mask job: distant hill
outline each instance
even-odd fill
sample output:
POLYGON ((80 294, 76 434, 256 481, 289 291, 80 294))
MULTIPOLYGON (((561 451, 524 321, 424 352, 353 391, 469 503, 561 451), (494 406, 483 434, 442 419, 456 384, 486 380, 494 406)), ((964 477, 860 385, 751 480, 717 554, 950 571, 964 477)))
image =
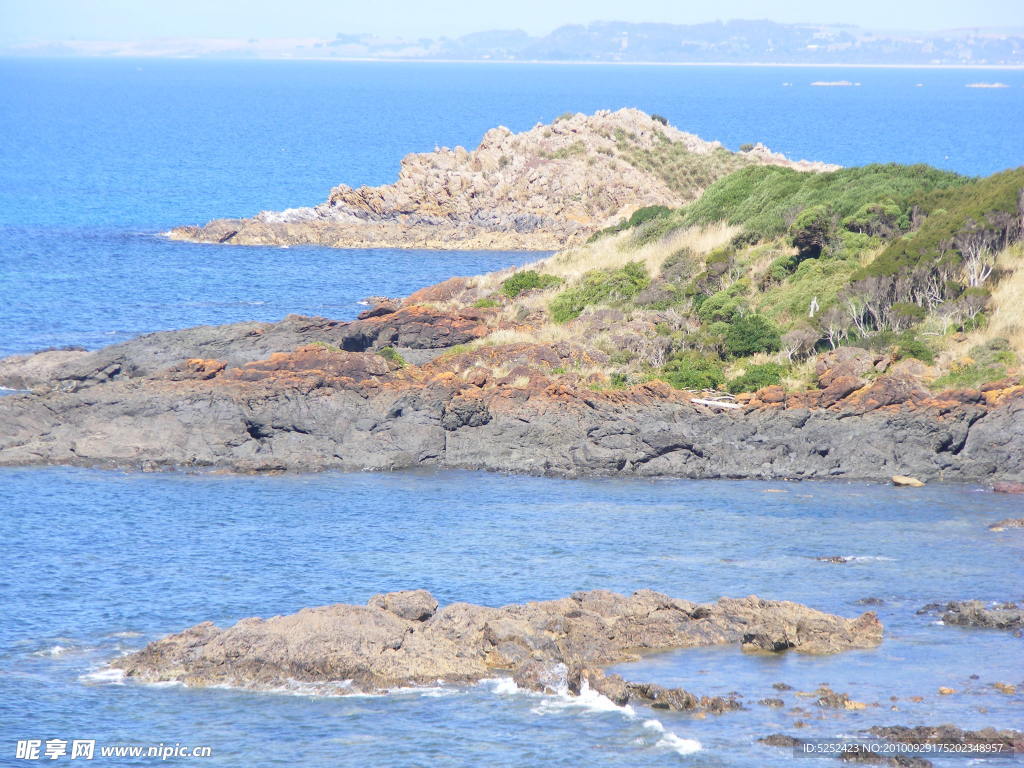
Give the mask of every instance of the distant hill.
POLYGON ((489 30, 453 38, 389 39, 367 34, 338 34, 332 38, 272 39, 165 39, 133 42, 59 41, 15 45, 2 52, 8 55, 165 56, 198 56, 252 58, 339 58, 508 61, 819 64, 1024 66, 1024 30, 963 29, 934 32, 876 32, 850 25, 782 24, 765 20, 733 20, 689 25, 603 21, 582 25, 566 25, 542 36, 532 36, 521 30, 489 30))

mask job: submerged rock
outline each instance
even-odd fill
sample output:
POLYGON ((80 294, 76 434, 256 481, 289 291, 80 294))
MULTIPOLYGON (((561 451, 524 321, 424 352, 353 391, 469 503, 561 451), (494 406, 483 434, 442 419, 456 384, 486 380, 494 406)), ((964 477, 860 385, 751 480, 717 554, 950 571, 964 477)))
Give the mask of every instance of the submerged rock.
POLYGON ((145 649, 112 662, 129 676, 147 682, 176 681, 195 686, 228 685, 269 690, 296 682, 336 687, 341 682, 356 691, 379 691, 391 687, 438 682, 467 683, 504 671, 513 673, 522 684, 543 690, 552 665, 562 665, 617 698, 637 699, 661 708, 723 711, 739 706, 728 699, 697 697, 684 691, 584 672, 600 666, 637 659, 640 651, 742 643, 747 647, 750 636, 779 638, 774 650, 789 648, 806 653, 833 653, 849 649, 874 647, 881 641, 882 627, 872 613, 853 620, 822 613, 799 604, 748 597, 700 605, 643 589, 630 597, 604 591, 579 592, 560 600, 509 605, 498 609, 459 602, 437 609, 436 601, 423 590, 375 595, 366 606, 340 604, 304 609, 294 615, 244 619, 224 630, 206 622, 149 644, 145 649))
POLYGON ((946 624, 973 627, 1020 631, 1024 626, 1024 607, 1012 602, 989 606, 978 600, 928 604, 918 611, 919 614, 928 613, 941 613, 941 619, 946 624))
POLYGON ((875 726, 868 729, 868 733, 877 738, 896 743, 917 744, 984 745, 1001 745, 1009 751, 1024 752, 1024 733, 1013 730, 998 730, 991 727, 973 731, 962 729, 954 725, 945 724, 936 726, 875 726))
POLYGON ((989 530, 997 532, 1009 529, 1024 529, 1024 518, 1009 518, 990 524, 988 527, 989 530))
POLYGON ((993 492, 1012 494, 1024 494, 1024 483, 1016 482, 998 482, 992 485, 993 492))

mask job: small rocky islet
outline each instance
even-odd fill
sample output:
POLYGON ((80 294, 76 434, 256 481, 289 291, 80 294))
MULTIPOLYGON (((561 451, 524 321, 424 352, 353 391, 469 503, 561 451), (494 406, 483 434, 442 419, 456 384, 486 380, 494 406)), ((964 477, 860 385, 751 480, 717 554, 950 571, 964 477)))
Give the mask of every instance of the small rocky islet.
POLYGON ((308 608, 288 616, 244 619, 224 630, 206 622, 149 644, 145 649, 115 660, 112 665, 142 682, 181 682, 193 686, 226 685, 257 689, 279 689, 295 683, 349 692, 378 692, 396 687, 442 683, 467 684, 505 673, 526 689, 552 692, 560 681, 576 694, 584 683, 622 705, 631 699, 659 708, 721 712, 740 707, 737 701, 715 697, 699 697, 682 690, 626 681, 619 675, 604 675, 600 667, 639 659, 638 653, 731 644, 747 652, 827 654, 876 647, 882 640, 883 627, 872 611, 850 620, 793 603, 751 597, 698 604, 645 589, 628 596, 601 590, 575 593, 565 599, 492 607, 456 602, 439 608, 437 599, 423 589, 375 595, 365 606, 342 604, 308 608))

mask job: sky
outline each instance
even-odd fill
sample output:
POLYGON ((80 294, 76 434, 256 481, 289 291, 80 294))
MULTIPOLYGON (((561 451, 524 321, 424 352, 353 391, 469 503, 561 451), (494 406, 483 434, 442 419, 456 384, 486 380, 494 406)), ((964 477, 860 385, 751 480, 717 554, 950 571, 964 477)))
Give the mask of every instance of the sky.
POLYGON ((847 0, 841 3, 813 0, 721 0, 712 3, 679 0, 519 0, 512 3, 475 0, 0 0, 0 40, 6 43, 49 40, 141 40, 162 37, 332 37, 337 33, 368 33, 407 38, 453 36, 490 29, 524 29, 533 34, 544 34, 563 24, 604 20, 661 22, 687 24, 730 19, 770 19, 781 22, 851 23, 877 30, 931 30, 959 27, 1024 27, 1024 0, 847 0))

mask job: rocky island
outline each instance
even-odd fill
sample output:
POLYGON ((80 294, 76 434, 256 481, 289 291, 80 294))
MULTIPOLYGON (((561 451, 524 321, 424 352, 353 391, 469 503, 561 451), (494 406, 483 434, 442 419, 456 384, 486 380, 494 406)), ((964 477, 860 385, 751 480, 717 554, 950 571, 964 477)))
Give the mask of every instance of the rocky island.
POLYGON ((760 478, 857 478, 1019 483, 1024 477, 1023 316, 1024 168, 976 180, 922 166, 797 167, 756 147, 736 154, 703 142, 634 110, 561 119, 518 136, 492 131, 478 150, 407 160, 399 184, 376 190, 336 190, 326 208, 178 231, 180 236, 236 243, 279 242, 482 245, 561 247, 560 251, 523 268, 441 282, 400 299, 379 299, 354 322, 292 315, 276 323, 240 323, 157 333, 95 351, 54 350, 0 360, 0 386, 27 391, 0 398, 0 464, 70 464, 151 469, 216 468, 237 471, 379 470, 426 466, 548 474, 760 478), (495 180, 503 173, 539 180, 528 198, 504 190, 495 180), (443 212, 425 213, 443 178, 443 212), (523 227, 508 218, 515 212, 531 217, 523 227), (479 225, 481 209, 500 212, 479 225))
POLYGON ((445 683, 466 684, 499 674, 511 675, 520 686, 544 692, 562 684, 579 694, 580 685, 590 685, 619 704, 632 700, 667 709, 725 711, 741 706, 735 700, 695 695, 646 683, 628 683, 617 675, 605 675, 599 667, 639 659, 638 653, 734 643, 751 652, 776 653, 791 649, 797 652, 824 654, 879 645, 883 628, 872 612, 850 620, 788 602, 723 598, 714 604, 698 604, 642 589, 629 597, 606 591, 579 592, 563 599, 493 608, 457 602, 439 609, 437 600, 424 589, 375 595, 366 606, 340 604, 309 608, 288 616, 245 619, 225 630, 206 622, 156 641, 140 651, 115 660, 112 665, 140 682, 179 682, 195 686, 226 685, 265 690, 301 683, 337 693, 376 692, 393 687, 445 683))
POLYGON ((502 126, 488 131, 475 150, 438 148, 434 152, 404 156, 396 183, 378 187, 335 186, 323 204, 264 213, 245 219, 219 219, 202 226, 181 227, 170 231, 171 238, 207 242, 258 245, 312 244, 348 248, 397 248, 553 250, 585 240, 590 234, 647 205, 679 206, 697 197, 711 182, 733 170, 753 164, 769 164, 810 171, 836 168, 823 163, 791 161, 759 144, 736 154, 634 109, 588 115, 568 113, 552 123, 517 134, 502 126))

